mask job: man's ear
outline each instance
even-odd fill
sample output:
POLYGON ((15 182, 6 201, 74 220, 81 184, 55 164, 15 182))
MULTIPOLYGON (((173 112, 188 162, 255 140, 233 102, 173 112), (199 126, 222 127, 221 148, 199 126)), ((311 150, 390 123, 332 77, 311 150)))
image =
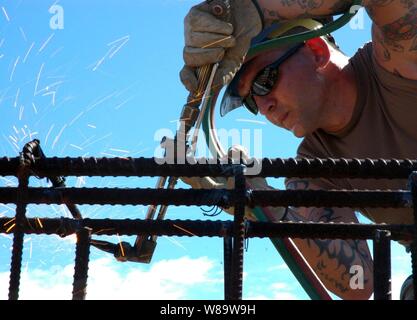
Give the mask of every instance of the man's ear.
POLYGON ((306 46, 311 50, 314 55, 315 60, 317 68, 317 69, 326 67, 326 66, 330 60, 330 51, 328 45, 325 40, 321 39, 323 38, 318 37, 318 38, 311 39, 306 41, 306 46))

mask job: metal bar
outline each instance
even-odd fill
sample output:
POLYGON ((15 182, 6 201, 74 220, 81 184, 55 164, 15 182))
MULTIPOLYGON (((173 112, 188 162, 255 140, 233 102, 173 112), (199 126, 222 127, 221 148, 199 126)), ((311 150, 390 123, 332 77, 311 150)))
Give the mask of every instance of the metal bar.
POLYGON ((414 205, 413 208, 414 223, 415 227, 414 234, 410 247, 411 255, 412 270, 413 280, 413 289, 414 299, 417 300, 417 204, 417 171, 413 171, 409 178, 409 186, 411 190, 414 205))
POLYGON ((87 228, 84 228, 77 232, 77 237, 76 252, 74 272, 73 289, 73 300, 84 300, 86 295, 87 285, 88 272, 88 268, 90 249, 90 238, 91 230, 87 228))
POLYGON ((390 239, 390 235, 389 231, 383 230, 377 230, 375 234, 373 253, 374 257, 374 300, 391 300, 391 256, 390 239))
POLYGON ((16 197, 16 210, 14 234, 12 251, 9 286, 9 294, 8 296, 9 300, 17 300, 19 295, 20 278, 21 270, 23 249, 24 237, 23 225, 25 220, 27 203, 27 192, 29 180, 27 169, 24 163, 21 160, 18 174, 19 178, 19 185, 16 197))
MULTIPOLYGON (((114 205, 148 205, 152 204, 175 205, 209 205, 225 206, 232 201, 228 200, 232 193, 230 190, 204 190, 182 189, 171 190, 161 189, 161 190, 137 188, 133 189, 107 188, 59 188, 55 189, 47 188, 29 188, 28 193, 27 202, 35 204, 96 204, 103 205, 107 204, 114 205)), ((0 188, 0 203, 15 203, 18 190, 17 188, 0 188)))
POLYGON ((247 200, 249 206, 270 206, 285 207, 289 206, 302 207, 345 207, 358 208, 362 207, 385 208, 411 207, 412 203, 411 197, 411 193, 407 191, 343 191, 307 190, 253 190, 250 194, 250 199, 247 200))
POLYGON ((245 214, 246 182, 244 174, 244 167, 236 167, 235 182, 235 198, 234 207, 233 242, 232 265, 232 279, 231 298, 234 300, 242 300, 243 269, 244 250, 245 230, 245 225, 244 218, 245 214))
MULTIPOLYGON (((35 204, 67 204, 132 205, 143 205, 158 204, 179 206, 184 205, 216 205, 222 207, 228 207, 233 206, 235 195, 230 190, 222 189, 189 189, 161 190, 137 188, 128 189, 112 188, 61 188, 57 189, 45 188, 28 188, 27 202, 35 204)), ((349 207, 358 208, 362 207, 383 208, 412 207, 411 192, 407 191, 335 191, 313 190, 253 190, 245 201, 247 206, 273 206, 320 207, 324 206, 335 207, 349 207)), ((0 191, 0 203, 16 203, 18 188, 2 187, 0 191)))
MULTIPOLYGON (((224 237, 233 235, 233 221, 169 220, 157 221, 134 219, 89 219, 77 220, 66 218, 29 218, 24 221, 22 231, 27 234, 54 234, 65 236, 73 234, 84 227, 89 227, 94 235, 135 235, 143 233, 150 235, 214 237, 224 237)), ((251 238, 281 238, 285 237, 304 238, 323 238, 323 234, 328 239, 373 239, 376 230, 383 229, 391 232, 392 240, 403 240, 408 241, 413 239, 415 229, 414 225, 359 224, 337 223, 284 222, 272 223, 247 221, 246 237, 251 238)), ((2 217, 0 221, 0 233, 6 233, 12 219, 2 217)))
POLYGON ((231 289, 232 271, 232 267, 231 269, 232 264, 233 242, 233 238, 229 236, 225 237, 224 238, 224 290, 225 300, 231 300, 231 289))
MULTIPOLYGON (((230 165, 207 162, 213 159, 196 159, 197 164, 166 164, 167 160, 162 158, 55 158, 38 159, 33 168, 38 175, 45 176, 214 176, 224 176, 231 177, 233 173, 230 165)), ((306 159, 302 158, 296 159, 281 159, 261 159, 262 170, 259 176, 268 177, 298 177, 357 178, 390 179, 407 179, 412 171, 417 171, 417 160, 377 159, 306 159)), ((18 158, 0 158, 0 176, 15 175, 19 164, 18 158)))

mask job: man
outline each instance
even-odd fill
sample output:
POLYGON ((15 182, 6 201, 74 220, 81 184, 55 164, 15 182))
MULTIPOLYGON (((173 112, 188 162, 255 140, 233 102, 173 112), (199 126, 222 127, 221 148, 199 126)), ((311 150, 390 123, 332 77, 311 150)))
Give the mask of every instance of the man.
MULTIPOLYGON (((298 150, 299 157, 343 158, 417 158, 417 133, 415 103, 417 96, 417 18, 417 1, 387 0, 370 0, 362 2, 373 21, 372 40, 349 59, 325 38, 312 39, 300 44, 278 49, 259 55, 248 61, 240 68, 252 39, 274 20, 280 23, 301 18, 324 17, 346 11, 353 1, 311 1, 246 0, 233 2, 232 24, 221 21, 210 14, 206 5, 202 4, 192 8, 185 20, 185 41, 184 58, 186 65, 181 72, 181 79, 188 90, 194 91, 196 86, 195 67, 221 61, 215 84, 222 85, 230 83, 221 106, 224 114, 242 103, 253 113, 259 112, 272 123, 291 131, 298 137, 305 137, 298 150)), ((368 299, 373 290, 372 275, 372 260, 365 241, 295 240, 296 244, 328 289, 344 299, 368 299), (355 289, 350 286, 350 268, 353 264, 363 267, 365 281, 363 289, 355 289)), ((286 182, 286 188, 294 189, 406 189, 406 182, 394 180, 328 179, 291 179, 286 182)), ((342 222, 357 222, 354 210, 345 208, 275 208, 275 220, 342 222)), ((411 210, 364 209, 360 211, 375 222, 398 223, 413 223, 411 210)), ((197 181, 186 181, 195 187, 202 187, 197 181)))

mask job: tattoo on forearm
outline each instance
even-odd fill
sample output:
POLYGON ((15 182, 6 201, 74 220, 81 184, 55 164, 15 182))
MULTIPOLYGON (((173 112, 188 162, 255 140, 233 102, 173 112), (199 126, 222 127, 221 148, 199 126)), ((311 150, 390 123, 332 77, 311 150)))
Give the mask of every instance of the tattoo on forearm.
POLYGON ((398 19, 392 23, 382 26, 381 29, 386 39, 387 39, 393 42, 400 41, 405 41, 413 39, 417 34, 417 9, 415 7, 409 10, 406 15, 398 19))

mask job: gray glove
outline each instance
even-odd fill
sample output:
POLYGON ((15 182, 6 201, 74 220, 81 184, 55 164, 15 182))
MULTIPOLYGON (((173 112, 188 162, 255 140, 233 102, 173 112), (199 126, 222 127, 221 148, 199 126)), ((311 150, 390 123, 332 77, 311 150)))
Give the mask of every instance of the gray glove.
POLYGON ((228 84, 240 67, 250 46, 251 39, 261 32, 262 28, 262 17, 255 0, 231 0, 232 23, 222 21, 211 14, 208 4, 203 3, 193 7, 184 19, 185 33, 185 40, 184 57, 185 65, 180 73, 180 77, 187 90, 193 93, 196 91, 198 81, 195 72, 195 68, 215 63, 221 61, 214 83, 215 86, 222 86, 228 84))
MULTIPOLYGON (((191 178, 187 177, 181 177, 180 179, 184 182, 189 185, 194 189, 234 189, 234 178, 220 178, 202 177, 204 178, 196 177, 191 178)), ((272 190, 273 188, 268 185, 265 178, 256 177, 254 178, 247 178, 247 182, 249 183, 251 188, 255 190, 272 190)), ((246 149, 241 146, 237 145, 232 147, 228 150, 228 157, 234 159, 238 153, 244 161, 249 158, 246 149)), ((273 221, 279 221, 284 215, 286 209, 279 207, 267 207, 268 210, 273 217, 273 221)), ((251 208, 245 207, 245 217, 249 220, 256 221, 257 219, 253 213, 251 208)), ((234 214, 234 207, 227 208, 223 208, 226 212, 232 215, 234 214)))

